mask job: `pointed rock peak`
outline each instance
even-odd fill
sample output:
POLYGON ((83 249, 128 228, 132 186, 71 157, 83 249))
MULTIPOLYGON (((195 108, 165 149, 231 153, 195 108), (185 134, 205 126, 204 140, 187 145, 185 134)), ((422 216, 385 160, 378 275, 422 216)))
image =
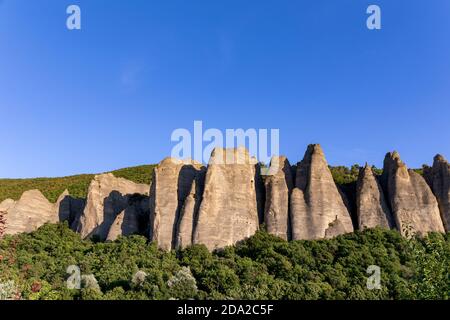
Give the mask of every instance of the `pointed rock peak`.
POLYGON ((400 154, 396 151, 394 151, 386 154, 384 162, 385 167, 385 169, 387 164, 395 164, 396 167, 406 167, 405 163, 401 160, 400 154))
POLYGON ((447 161, 444 156, 440 155, 442 154, 437 154, 434 158, 434 163, 441 163, 439 162, 447 163, 447 161))
POLYGON ((365 176, 369 175, 372 176, 373 176, 373 170, 371 165, 369 165, 366 161, 364 168, 359 172, 365 176))
POLYGON ((56 202, 58 202, 71 194, 69 193, 68 189, 65 189, 63 193, 58 197, 58 201, 56 202))
POLYGON ((226 164, 228 165, 233 164, 252 164, 256 166, 257 162, 256 158, 252 157, 249 152, 245 147, 239 147, 237 148, 216 148, 212 151, 210 160, 208 164, 213 164, 217 165, 226 164))
POLYGON ((308 154, 309 155, 317 154, 324 155, 323 149, 322 148, 320 144, 310 144, 309 146, 308 144, 307 150, 305 154, 305 158, 308 154))
POLYGON ((19 201, 23 201, 25 199, 36 198, 34 199, 44 200, 48 201, 48 199, 44 196, 40 190, 35 189, 33 190, 29 190, 24 192, 21 197, 19 201))

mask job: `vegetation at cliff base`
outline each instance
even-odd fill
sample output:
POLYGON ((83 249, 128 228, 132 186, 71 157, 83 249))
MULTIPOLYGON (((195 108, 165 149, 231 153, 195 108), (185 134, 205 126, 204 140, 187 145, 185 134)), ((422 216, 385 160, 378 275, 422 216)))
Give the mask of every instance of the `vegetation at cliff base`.
POLYGON ((203 246, 198 245, 176 252, 163 252, 144 237, 138 236, 119 238, 116 242, 98 243, 82 239, 64 224, 43 226, 36 232, 5 237, 0 243, 0 298, 17 299, 226 299, 448 299, 450 290, 449 268, 450 264, 450 235, 432 234, 425 238, 404 239, 397 231, 376 229, 353 233, 326 240, 288 242, 261 231, 252 237, 234 246, 212 253, 203 246), (369 290, 367 286, 368 278, 372 275, 366 271, 370 265, 379 266, 381 273, 380 289, 369 290), (79 277, 79 290, 75 283, 79 277))

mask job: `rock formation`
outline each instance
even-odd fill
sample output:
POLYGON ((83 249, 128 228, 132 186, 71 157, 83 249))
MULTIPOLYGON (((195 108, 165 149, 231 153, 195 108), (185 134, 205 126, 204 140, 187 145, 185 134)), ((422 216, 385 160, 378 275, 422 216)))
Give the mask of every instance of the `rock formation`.
POLYGON ((194 231, 196 227, 198 216, 198 211, 201 203, 203 191, 204 178, 204 172, 197 177, 197 179, 193 181, 190 193, 185 200, 180 214, 176 238, 176 248, 185 248, 193 244, 193 237, 194 231))
MULTIPOLYGON (((108 236, 111 227, 119 214, 129 207, 129 201, 132 196, 136 194, 148 194, 149 186, 144 184, 138 184, 122 178, 117 178, 110 174, 96 175, 89 187, 86 206, 78 224, 77 230, 83 238, 92 237, 94 236, 101 240, 105 240, 108 236)), ((124 218, 124 221, 129 221, 124 218)))
POLYGON ((72 198, 67 190, 62 193, 55 204, 50 203, 39 190, 26 191, 18 201, 8 199, 0 203, 0 235, 34 231, 44 224, 65 221, 84 238, 89 237, 112 241, 121 236, 137 234, 146 234, 164 250, 185 248, 193 244, 204 244, 210 250, 232 245, 253 235, 264 222, 269 233, 287 240, 314 239, 329 238, 353 231, 353 225, 359 229, 378 227, 397 228, 403 235, 422 234, 432 231, 443 232, 450 229, 450 166, 443 156, 435 156, 433 167, 424 167, 424 177, 406 167, 396 152, 386 154, 383 175, 379 179, 368 165, 361 169, 356 183, 341 189, 336 186, 321 147, 317 145, 309 145, 302 161, 292 167, 284 156, 273 157, 269 171, 261 172, 261 167, 245 148, 229 149, 218 148, 214 150, 207 168, 192 160, 181 161, 170 158, 164 160, 154 169, 152 186, 136 183, 108 174, 99 175, 94 178, 89 187, 87 200, 72 198))
POLYGON ((366 164, 366 165, 360 172, 357 183, 356 205, 357 211, 358 227, 359 231, 368 228, 380 227, 385 228, 391 228, 395 226, 388 205, 385 200, 384 194, 380 184, 373 173, 372 168, 366 164))
POLYGON ((55 205, 55 209, 59 216, 59 220, 62 222, 67 221, 70 228, 75 231, 79 223, 80 218, 83 213, 84 209, 86 205, 86 199, 79 199, 72 197, 66 189, 60 196, 57 201, 55 205))
POLYGON ((16 202, 12 200, 5 200, 0 206, 0 211, 6 212, 6 227, 5 234, 13 234, 25 232, 31 232, 37 229, 46 223, 57 223, 59 220, 54 204, 51 204, 39 190, 31 190, 23 193, 20 199, 16 202))
POLYGON ((436 155, 433 164, 432 168, 425 168, 424 174, 436 197, 438 202, 440 211, 444 226, 448 233, 450 230, 450 165, 444 157, 440 155, 436 155))
POLYGON ((116 218, 111 226, 106 239, 108 241, 112 241, 116 240, 120 236, 127 236, 139 233, 139 224, 138 213, 135 206, 130 206, 118 214, 116 218))
POLYGON ((205 244, 208 249, 222 248, 233 244, 251 236, 258 230, 259 225, 255 177, 256 167, 256 161, 249 154, 245 148, 231 149, 216 148, 212 153, 206 175, 203 199, 200 206, 197 225, 194 234, 194 244, 205 244))
POLYGON ((293 181, 290 164, 286 157, 280 156, 272 158, 270 169, 265 181, 266 194, 266 198, 264 216, 264 220, 268 233, 269 233, 287 240, 291 238, 290 231, 290 222, 289 211, 290 195, 293 188, 293 181))
POLYGON ((291 206, 292 236, 293 240, 329 238, 345 233, 353 232, 353 227, 350 215, 337 188, 320 145, 309 145, 303 160, 297 166, 295 187, 291 197, 291 206))
POLYGON ((150 195, 150 239, 157 242, 160 249, 170 250, 176 246, 177 230, 179 223, 179 217, 184 203, 192 188, 193 181, 205 170, 203 166, 195 161, 189 160, 182 161, 174 158, 166 158, 154 169, 150 195))
POLYGON ((444 232, 443 224, 441 219, 437 201, 430 188, 423 177, 412 170, 408 170, 407 166, 402 162, 398 153, 395 152, 387 154, 384 161, 383 178, 383 184, 388 196, 392 213, 398 229, 402 235, 409 236, 413 234, 425 234, 432 231, 440 232, 444 232))

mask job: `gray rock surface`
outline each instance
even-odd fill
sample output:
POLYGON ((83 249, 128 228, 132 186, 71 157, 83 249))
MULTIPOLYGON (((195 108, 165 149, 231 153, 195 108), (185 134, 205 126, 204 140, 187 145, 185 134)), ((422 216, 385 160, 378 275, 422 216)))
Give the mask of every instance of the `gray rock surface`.
POLYGON ((274 168, 274 171, 269 173, 265 180, 266 196, 264 219, 268 233, 275 235, 286 240, 291 238, 289 210, 290 197, 293 187, 293 179, 290 164, 286 157, 282 156, 272 157, 271 165, 270 168, 274 168))
POLYGON ((426 168, 424 173, 426 177, 427 181, 431 187, 433 192, 437 198, 441 215, 445 229, 448 233, 450 230, 450 166, 446 159, 441 155, 436 155, 433 164, 432 168, 426 168))
POLYGON ((206 169, 202 165, 192 160, 186 160, 182 161, 172 158, 166 158, 154 169, 150 195, 150 239, 157 242, 160 248, 166 250, 170 250, 176 246, 177 230, 179 222, 179 218, 183 205, 191 190, 193 181, 206 169))
POLYGON ((178 226, 176 244, 176 248, 185 248, 193 244, 193 239, 194 231, 196 227, 198 218, 198 211, 201 203, 204 185, 205 172, 202 172, 197 178, 197 179, 193 181, 190 193, 185 200, 180 215, 178 226))
POLYGON ((0 206, 0 210, 6 212, 6 227, 5 234, 9 234, 11 235, 24 232, 33 232, 46 223, 57 223, 59 220, 58 215, 55 209, 55 205, 49 202, 39 190, 30 190, 23 193, 21 197, 17 202, 10 200, 5 200, 0 206))
POLYGON ((360 171, 357 183, 356 205, 358 222, 358 229, 362 230, 366 228, 372 228, 379 227, 388 229, 395 227, 388 205, 386 201, 380 184, 373 173, 372 168, 366 164, 360 171))
POLYGON ((212 153, 207 170, 203 198, 199 210, 197 226, 194 233, 194 244, 203 244, 210 250, 232 245, 253 235, 259 228, 256 188, 255 183, 256 161, 251 157, 245 148, 230 149, 216 148, 212 153))
POLYGON ((126 208, 126 209, 119 213, 111 226, 106 239, 108 241, 114 241, 120 236, 128 236, 138 234, 140 230, 139 225, 139 213, 135 206, 130 206, 126 208))
POLYGON ((407 166, 402 162, 398 153, 394 152, 387 154, 384 161, 383 180, 384 187, 387 192, 393 216, 397 227, 401 234, 405 236, 410 236, 414 234, 425 234, 432 231, 440 232, 444 232, 443 224, 441 219, 437 201, 430 188, 423 177, 412 170, 408 170, 407 166))
POLYGON ((330 238, 341 234, 353 232, 353 227, 350 215, 345 205, 331 174, 328 165, 321 147, 317 144, 308 146, 303 160, 297 164, 296 180, 294 189, 291 198, 291 213, 292 235, 292 240, 330 238))
POLYGON ((136 194, 143 195, 148 194, 149 186, 145 184, 138 184, 122 178, 117 178, 110 174, 96 175, 89 187, 87 200, 85 209, 80 218, 77 230, 83 238, 96 236, 100 240, 105 240, 108 236, 111 227, 119 214, 129 206, 129 198, 136 194))

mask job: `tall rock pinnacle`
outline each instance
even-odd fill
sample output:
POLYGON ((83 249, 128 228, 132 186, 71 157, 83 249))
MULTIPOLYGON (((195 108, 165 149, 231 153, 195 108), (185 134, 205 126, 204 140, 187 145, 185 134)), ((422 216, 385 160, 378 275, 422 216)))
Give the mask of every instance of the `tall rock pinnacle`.
POLYGON ((246 148, 229 149, 217 148, 212 153, 206 175, 203 199, 199 209, 198 220, 194 235, 194 244, 205 244, 210 250, 227 246, 249 237, 257 231, 259 226, 255 177, 256 167, 256 160, 251 158, 246 148))
POLYGON ((296 180, 295 187, 292 193, 291 198, 292 236, 292 240, 330 238, 340 234, 352 232, 353 227, 350 215, 337 188, 330 171, 321 146, 317 145, 309 145, 306 152, 303 160, 297 165, 296 180))
POLYGON ((437 198, 441 215, 445 229, 448 233, 450 230, 450 165, 444 157, 440 155, 436 155, 434 159, 433 167, 427 169, 424 173, 431 187, 433 192, 437 198))
POLYGON ((361 230, 368 228, 373 228, 378 226, 384 228, 391 228, 395 226, 388 206, 385 199, 381 186, 374 175, 371 167, 366 164, 366 165, 360 172, 357 183, 356 208, 357 208, 358 228, 361 230))
POLYGON ((443 224, 440 215, 437 201, 430 188, 423 177, 412 170, 408 170, 407 166, 402 162, 398 153, 394 152, 387 154, 384 161, 383 178, 384 187, 387 192, 392 212, 398 229, 402 235, 410 236, 413 234, 425 234, 431 231, 444 232, 443 224))
POLYGON ((270 172, 265 181, 266 194, 266 198, 264 216, 264 221, 266 225, 268 233, 269 233, 287 240, 291 238, 290 231, 290 222, 289 211, 290 195, 293 188, 293 181, 291 167, 286 157, 280 156, 272 157, 271 166, 274 172, 270 172))
POLYGON ((151 240, 156 241, 161 249, 170 250, 176 247, 177 235, 180 215, 185 199, 189 196, 193 182, 196 178, 205 168, 200 164, 192 160, 186 160, 182 161, 172 158, 165 158, 154 170, 150 194, 150 236, 151 240))

